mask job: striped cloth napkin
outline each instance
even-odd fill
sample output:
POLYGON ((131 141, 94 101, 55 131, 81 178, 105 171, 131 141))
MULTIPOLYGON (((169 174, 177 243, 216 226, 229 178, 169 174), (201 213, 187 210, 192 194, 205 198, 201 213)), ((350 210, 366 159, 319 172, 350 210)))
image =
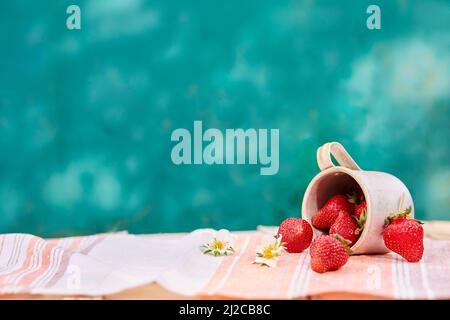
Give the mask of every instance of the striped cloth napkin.
POLYGON ((241 298, 284 299, 307 297, 313 295, 333 293, 348 293, 362 295, 369 295, 384 298, 417 299, 450 299, 450 241, 442 240, 425 240, 424 258, 418 263, 409 263, 396 254, 352 256, 344 267, 337 271, 320 274, 313 271, 310 267, 310 257, 308 251, 298 254, 283 254, 275 268, 270 268, 253 264, 256 246, 261 242, 261 233, 257 233, 246 236, 239 236, 236 246, 236 255, 225 258, 210 280, 201 290, 199 294, 205 296, 219 296, 241 298))
POLYGON ((105 234, 90 236, 45 240, 28 234, 12 234, 0 235, 0 294, 42 294, 98 296, 110 294, 152 282, 156 282, 167 289, 183 295, 210 297, 280 299, 305 297, 330 293, 352 293, 387 298, 420 299, 437 299, 450 298, 450 240, 426 240, 424 258, 418 263, 409 263, 394 254, 351 257, 346 265, 338 271, 319 274, 311 271, 308 251, 298 254, 283 254, 274 268, 253 264, 256 248, 262 241, 265 233, 260 231, 236 233, 235 254, 224 257, 215 257, 202 254, 199 249, 204 228, 181 238, 161 238, 136 236, 127 234, 105 234))
MULTIPOLYGON (((80 295, 97 296, 116 293, 120 291, 156 281, 159 275, 177 263, 187 252, 178 246, 179 240, 147 238, 123 233, 103 234, 89 236, 45 240, 41 238, 27 234, 8 234, 0 235, 0 295, 23 294, 68 295, 80 295)), ((187 241, 198 243, 194 234, 186 237, 187 241)))

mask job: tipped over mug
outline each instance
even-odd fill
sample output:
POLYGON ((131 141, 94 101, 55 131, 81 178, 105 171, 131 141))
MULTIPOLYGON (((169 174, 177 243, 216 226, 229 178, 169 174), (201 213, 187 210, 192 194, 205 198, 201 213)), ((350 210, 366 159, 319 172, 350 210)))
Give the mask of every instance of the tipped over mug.
MULTIPOLYGON (((406 208, 411 206, 411 217, 414 217, 414 207, 411 195, 406 186, 395 176, 383 172, 362 170, 339 142, 329 142, 317 149, 317 161, 321 172, 316 175, 309 184, 304 195, 302 205, 302 218, 311 223, 311 219, 316 213, 333 195, 351 193, 358 185, 363 193, 367 204, 366 219, 364 228, 358 240, 351 248, 354 254, 377 254, 389 252, 384 243, 382 234, 386 217, 399 210, 399 206, 406 208), (331 155, 337 160, 338 165, 334 165, 331 155)), ((313 227, 315 237, 323 232, 313 227)))

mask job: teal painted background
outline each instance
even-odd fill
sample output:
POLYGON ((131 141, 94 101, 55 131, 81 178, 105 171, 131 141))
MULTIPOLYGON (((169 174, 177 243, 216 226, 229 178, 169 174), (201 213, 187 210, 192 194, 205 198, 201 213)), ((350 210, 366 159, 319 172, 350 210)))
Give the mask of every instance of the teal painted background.
POLYGON ((412 191, 418 216, 424 219, 449 219, 450 193, 450 102, 450 1, 424 1, 149 1, 133 0, 15 1, 0 2, 0 44, 0 232, 29 232, 45 236, 81 234, 124 229, 137 233, 187 231, 201 227, 251 229, 260 224, 277 224, 285 217, 298 215, 302 196, 308 182, 318 171, 315 160, 316 147, 327 141, 337 140, 343 143, 363 168, 390 172, 401 178, 412 191), (280 172, 274 176, 260 176, 258 166, 174 166, 170 159, 172 130, 182 127, 191 128, 194 120, 203 120, 204 127, 229 128, 280 128, 280 172), (65 28, 66 8, 72 2, 82 9, 82 30, 70 31, 65 28), (382 12, 382 30, 370 32, 366 27, 366 7, 373 3, 380 5, 382 12))

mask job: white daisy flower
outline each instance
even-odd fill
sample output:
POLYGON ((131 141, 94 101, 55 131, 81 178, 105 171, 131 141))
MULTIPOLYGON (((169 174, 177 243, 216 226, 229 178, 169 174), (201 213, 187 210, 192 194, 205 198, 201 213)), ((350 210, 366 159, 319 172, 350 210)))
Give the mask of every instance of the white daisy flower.
POLYGON ((270 267, 275 267, 282 252, 285 248, 285 243, 282 242, 282 236, 281 234, 278 236, 274 236, 266 237, 263 241, 261 245, 256 248, 256 254, 255 263, 270 267))
POLYGON ((206 254, 217 256, 225 256, 234 253, 233 245, 235 237, 226 229, 222 229, 218 231, 212 231, 208 232, 203 235, 202 245, 200 247, 201 251, 206 254))

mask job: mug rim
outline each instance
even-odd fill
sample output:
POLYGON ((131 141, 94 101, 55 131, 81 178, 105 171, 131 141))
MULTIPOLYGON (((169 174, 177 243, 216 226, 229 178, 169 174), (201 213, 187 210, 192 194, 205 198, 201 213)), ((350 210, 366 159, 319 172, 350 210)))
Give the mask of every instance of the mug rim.
POLYGON ((361 172, 364 170, 353 170, 343 166, 334 166, 323 170, 313 177, 303 195, 308 195, 303 197, 302 206, 302 218, 306 218, 311 221, 311 225, 313 229, 320 231, 320 229, 315 228, 312 224, 312 216, 306 217, 307 215, 305 211, 306 203, 308 200, 312 188, 319 180, 325 176, 335 173, 342 173, 346 174, 352 178, 356 182, 363 192, 367 207, 366 212, 366 221, 362 232, 360 236, 356 242, 350 247, 352 251, 357 251, 364 241, 367 236, 369 227, 371 223, 372 219, 372 215, 369 214, 372 206, 370 197, 368 197, 368 192, 365 185, 361 180, 356 172, 361 172))

